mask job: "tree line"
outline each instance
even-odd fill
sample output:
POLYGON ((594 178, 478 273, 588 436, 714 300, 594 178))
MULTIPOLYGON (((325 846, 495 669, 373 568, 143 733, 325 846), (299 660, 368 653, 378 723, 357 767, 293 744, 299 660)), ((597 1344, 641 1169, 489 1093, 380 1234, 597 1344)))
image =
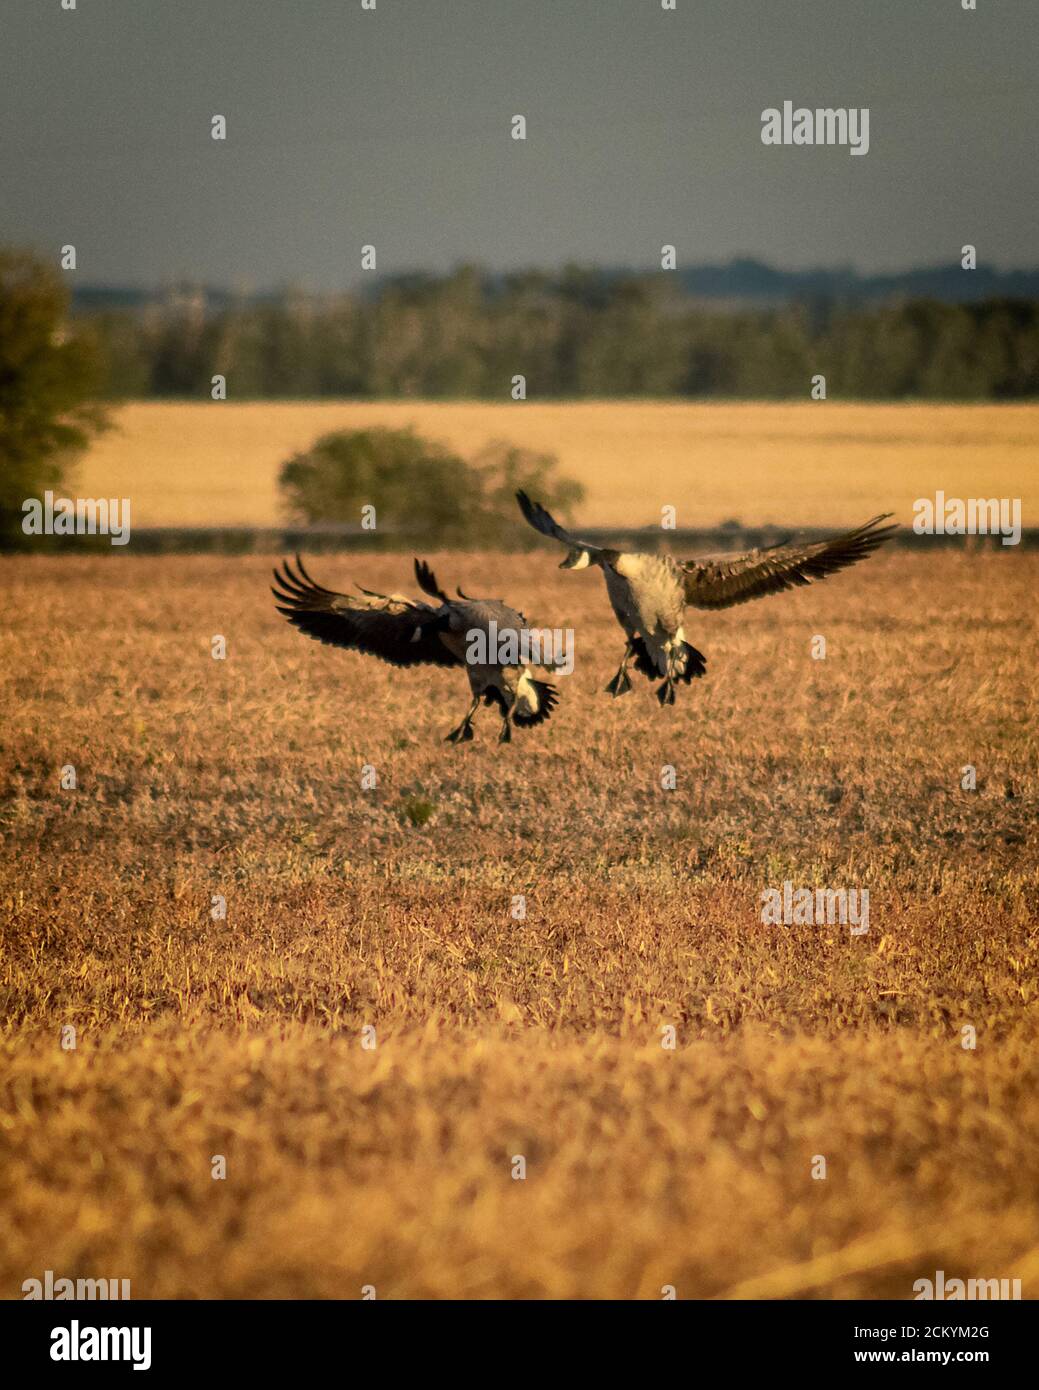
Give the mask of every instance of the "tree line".
POLYGON ((533 272, 497 277, 468 266, 443 276, 415 275, 382 282, 370 293, 317 297, 290 290, 257 300, 181 292, 141 308, 103 309, 80 319, 98 344, 103 364, 103 398, 209 398, 217 375, 225 379, 228 399, 425 397, 504 399, 523 391, 529 399, 597 397, 808 398, 813 378, 823 377, 828 398, 1014 400, 1039 395, 1039 300, 998 299, 956 305, 925 299, 865 306, 823 296, 766 308, 723 307, 690 297, 675 276, 602 273, 573 267, 556 274, 533 272))

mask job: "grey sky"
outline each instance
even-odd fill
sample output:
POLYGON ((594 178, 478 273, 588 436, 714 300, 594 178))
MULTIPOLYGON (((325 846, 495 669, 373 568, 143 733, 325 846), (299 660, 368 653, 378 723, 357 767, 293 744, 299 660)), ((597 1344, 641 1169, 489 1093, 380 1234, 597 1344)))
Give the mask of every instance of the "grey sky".
POLYGON ((81 282, 143 285, 185 279, 255 288, 288 282, 325 290, 358 281, 361 243, 377 245, 380 273, 474 260, 495 269, 565 262, 658 266, 661 243, 675 243, 680 264, 751 255, 788 267, 853 264, 866 272, 950 261, 965 241, 977 243, 980 260, 1001 268, 1035 265, 1039 188, 1035 73, 1039 66, 1038 0, 977 0, 977 12, 962 11, 961 0, 681 0, 667 13, 657 0, 378 0, 375 12, 361 11, 361 0, 79 0, 71 13, 57 0, 4 0, 0 44, 0 243, 29 244, 48 254, 75 242, 81 282), (761 111, 786 99, 809 106, 871 107, 870 153, 858 159, 842 148, 771 148, 760 143, 761 111), (227 143, 209 138, 213 113, 228 117, 227 143), (526 143, 508 137, 515 112, 528 118, 526 143))

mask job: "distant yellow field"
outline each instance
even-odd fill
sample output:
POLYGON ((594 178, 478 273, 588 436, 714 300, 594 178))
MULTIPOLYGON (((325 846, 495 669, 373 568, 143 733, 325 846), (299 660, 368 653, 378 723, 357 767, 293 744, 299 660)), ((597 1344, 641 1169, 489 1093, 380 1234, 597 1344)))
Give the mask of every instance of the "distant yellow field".
POLYGON ((131 404, 115 412, 116 429, 100 440, 81 465, 78 482, 82 495, 131 497, 135 526, 244 524, 271 525, 283 520, 275 481, 280 463, 326 431, 375 425, 411 426, 468 454, 495 437, 557 454, 564 470, 584 482, 588 497, 581 517, 587 525, 651 524, 664 503, 678 507, 678 526, 716 525, 732 517, 749 524, 841 525, 888 509, 907 521, 915 498, 928 495, 1021 497, 1025 525, 1036 515, 1035 459, 1039 456, 1039 406, 922 404, 603 402, 556 403, 439 403, 413 402, 131 404))

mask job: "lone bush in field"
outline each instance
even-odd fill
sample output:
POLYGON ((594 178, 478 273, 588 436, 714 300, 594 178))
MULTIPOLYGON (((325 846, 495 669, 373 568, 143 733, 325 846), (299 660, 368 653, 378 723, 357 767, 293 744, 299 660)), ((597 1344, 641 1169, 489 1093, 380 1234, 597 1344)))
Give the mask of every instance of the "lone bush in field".
POLYGON ((309 524, 342 523, 362 529, 368 507, 374 508, 375 526, 367 525, 373 540, 387 546, 404 545, 462 546, 527 548, 534 536, 518 513, 514 493, 522 487, 564 518, 583 495, 583 487, 573 480, 557 478, 555 457, 492 441, 470 460, 407 429, 376 428, 329 433, 282 465, 279 482, 292 519, 309 524))
POLYGON ((67 329, 66 322, 69 295, 58 271, 28 253, 0 250, 0 546, 7 548, 24 543, 22 503, 29 497, 41 497, 46 488, 57 489, 72 459, 106 423, 104 413, 92 400, 101 378, 101 360, 92 341, 67 329))

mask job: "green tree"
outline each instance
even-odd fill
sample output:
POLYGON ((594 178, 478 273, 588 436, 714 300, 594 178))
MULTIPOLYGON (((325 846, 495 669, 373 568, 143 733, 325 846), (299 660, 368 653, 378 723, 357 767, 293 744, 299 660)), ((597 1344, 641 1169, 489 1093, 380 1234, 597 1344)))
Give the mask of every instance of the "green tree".
POLYGON ((0 250, 0 541, 8 546, 22 543, 22 501, 59 487, 72 460, 107 423, 104 412, 95 400, 103 369, 95 341, 83 332, 72 332, 67 325, 68 292, 58 271, 26 252, 0 250))
POLYGON ((281 466, 280 485, 291 518, 306 524, 341 523, 362 529, 366 507, 375 507, 374 544, 495 547, 501 545, 527 546, 534 538, 515 507, 515 490, 526 489, 564 517, 584 493, 579 483, 556 477, 556 459, 494 441, 468 462, 441 444, 421 438, 411 429, 375 428, 327 434, 281 466))
POLYGON ((469 464, 475 502, 470 521, 471 539, 484 546, 526 549, 538 543, 536 535, 518 513, 515 492, 523 490, 547 507, 564 523, 572 521, 573 509, 584 499, 585 489, 579 481, 558 475, 558 462, 554 455, 536 452, 500 441, 491 441, 474 456, 469 464))

